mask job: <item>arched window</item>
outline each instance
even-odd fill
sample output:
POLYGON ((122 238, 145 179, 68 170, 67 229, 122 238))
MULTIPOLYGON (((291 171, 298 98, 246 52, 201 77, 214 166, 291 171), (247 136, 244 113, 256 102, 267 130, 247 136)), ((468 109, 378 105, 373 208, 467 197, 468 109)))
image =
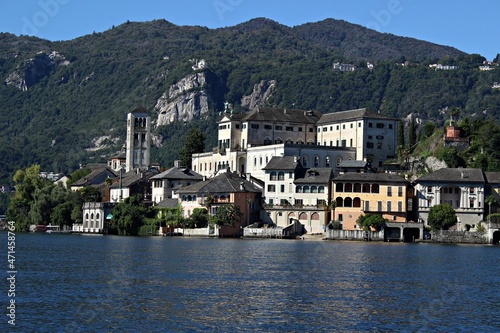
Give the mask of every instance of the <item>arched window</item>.
POLYGON ((299 214, 299 220, 307 220, 307 214, 304 212, 303 212, 299 214))
POLYGON ((353 201, 353 207, 361 207, 361 199, 359 197, 355 197, 353 201))
POLYGON ((304 141, 302 139, 298 139, 297 142, 297 144, 302 145, 304 144, 304 141))
POLYGON ((302 193, 302 186, 298 185, 300 186, 296 186, 296 193, 302 193))
POLYGON ((344 192, 344 187, 343 185, 345 184, 341 183, 337 183, 336 186, 336 192, 344 192))
POLYGON ((352 183, 346 183, 345 186, 345 192, 352 192, 353 188, 352 183))
POLYGON ((311 186, 311 193, 318 193, 318 191, 317 186, 313 186, 315 185, 311 186))
POLYGON ((90 214, 86 213, 85 218, 87 221, 89 219, 89 215, 90 214))
POLYGON ((282 139, 278 137, 278 138, 275 139, 275 143, 278 144, 284 143, 283 142, 283 140, 282 139))
POLYGON ((339 155, 339 157, 337 157, 336 161, 336 165, 339 166, 342 161, 342 159, 339 155))
POLYGON ((222 201, 226 200, 226 196, 224 195, 220 195, 220 198, 218 198, 222 201))
POLYGON ((293 140, 290 138, 289 137, 286 141, 287 144, 293 144, 293 140))
POLYGON ((343 204, 343 198, 341 197, 337 197, 336 200, 336 207, 341 207, 345 206, 343 204))
POLYGON ((307 185, 306 184, 303 188, 303 193, 310 193, 310 187, 307 185))
POLYGON ((268 145, 272 144, 272 140, 268 137, 267 136, 264 140, 264 145, 268 145))
POLYGON ((315 156, 314 159, 314 167, 319 167, 319 156, 315 156))
POLYGON ((192 201, 192 196, 190 195, 187 196, 187 201, 192 201))
POLYGON ((91 214, 91 220, 95 219, 94 218, 94 214, 92 212, 91 214))
POLYGON ((353 207, 352 205, 353 203, 352 198, 348 197, 344 199, 344 207, 353 207))
POLYGON ((315 212, 315 214, 314 212, 311 216, 311 220, 318 220, 320 219, 319 214, 315 212))
POLYGON ((302 166, 307 167, 307 155, 304 155, 302 158, 302 166))
POLYGON ((284 172, 282 171, 281 170, 278 174, 278 180, 284 180, 284 172))
POLYGON ((318 189, 318 193, 325 193, 325 187, 323 186, 319 186, 318 189))
POLYGON ((193 201, 197 201, 197 196, 195 195, 193 195, 193 201))
POLYGON ((379 185, 377 184, 372 184, 372 193, 379 193, 379 185))
POLYGON ((273 181, 277 180, 277 173, 274 171, 272 171, 270 175, 270 180, 273 181))
POLYGON ((98 212, 96 215, 96 220, 99 220, 100 216, 100 215, 98 212))
POLYGON ((330 158, 331 157, 327 156, 325 158, 325 167, 329 168, 330 166, 330 158))
POLYGON ((356 183, 354 184, 354 188, 353 192, 357 192, 357 193, 361 192, 361 185, 360 183, 356 183))
POLYGON ((370 184, 367 183, 363 183, 362 188, 362 192, 365 193, 370 193, 370 184))
POLYGON ((187 199, 186 195, 182 195, 182 201, 186 201, 187 199))

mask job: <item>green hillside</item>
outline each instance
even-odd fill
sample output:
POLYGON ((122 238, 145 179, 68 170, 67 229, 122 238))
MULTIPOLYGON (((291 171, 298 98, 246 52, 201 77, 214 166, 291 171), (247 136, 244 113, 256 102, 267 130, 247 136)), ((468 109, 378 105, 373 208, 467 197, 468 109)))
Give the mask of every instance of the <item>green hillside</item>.
POLYGON ((442 109, 456 107, 472 119, 500 119, 500 89, 492 89, 492 84, 500 81, 500 70, 478 71, 485 58, 478 55, 469 55, 452 48, 378 32, 342 21, 327 20, 291 28, 266 19, 255 19, 236 26, 217 29, 187 26, 177 26, 163 20, 141 23, 128 22, 102 33, 96 33, 68 41, 52 42, 31 37, 0 34, 0 99, 1 103, 0 142, 0 184, 9 183, 14 171, 38 162, 45 171, 70 173, 82 163, 101 162, 122 149, 124 141, 126 114, 140 104, 150 110, 153 120, 157 116, 154 107, 158 99, 173 84, 192 72, 190 59, 205 59, 209 65, 205 70, 210 111, 208 117, 188 123, 177 123, 156 128, 156 133, 163 136, 163 145, 152 149, 152 157, 165 166, 171 165, 190 126, 199 126, 206 135, 206 148, 214 147, 216 140, 216 118, 225 101, 231 102, 237 112, 242 111, 241 98, 251 93, 255 84, 263 80, 276 80, 276 89, 266 103, 272 107, 290 107, 330 112, 365 107, 390 115, 403 118, 411 113, 422 119, 441 125, 448 116, 442 109), (358 68, 353 72, 340 72, 332 70, 335 62, 354 64, 358 68), (437 71, 428 66, 434 63, 459 66, 457 70, 437 71), (375 65, 373 69, 367 69, 367 61, 375 65), (100 149, 92 149, 99 140, 100 149))

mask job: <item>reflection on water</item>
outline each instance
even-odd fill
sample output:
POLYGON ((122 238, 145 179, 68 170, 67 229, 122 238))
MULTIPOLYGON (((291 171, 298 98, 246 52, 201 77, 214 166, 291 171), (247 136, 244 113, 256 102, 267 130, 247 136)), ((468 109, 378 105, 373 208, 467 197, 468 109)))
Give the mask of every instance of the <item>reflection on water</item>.
POLYGON ((500 330, 496 314, 498 307, 500 274, 500 247, 350 242, 173 238, 144 238, 101 236, 22 234, 18 236, 18 312, 17 323, 25 331, 50 332, 184 332, 188 331, 241 332, 317 332, 410 331, 414 332, 457 331, 491 332, 500 330))

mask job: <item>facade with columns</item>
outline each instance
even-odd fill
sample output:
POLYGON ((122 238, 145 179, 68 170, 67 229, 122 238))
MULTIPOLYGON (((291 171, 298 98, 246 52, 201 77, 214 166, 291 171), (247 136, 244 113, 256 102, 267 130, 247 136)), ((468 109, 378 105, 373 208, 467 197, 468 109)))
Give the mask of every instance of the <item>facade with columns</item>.
POLYGON ((439 204, 446 203, 450 204, 456 212, 458 222, 455 229, 462 231, 466 229, 466 225, 470 225, 474 229, 484 218, 484 205, 486 180, 481 169, 459 168, 444 168, 424 176, 417 179, 416 194, 418 204, 419 220, 427 224, 430 209, 434 206, 439 204))

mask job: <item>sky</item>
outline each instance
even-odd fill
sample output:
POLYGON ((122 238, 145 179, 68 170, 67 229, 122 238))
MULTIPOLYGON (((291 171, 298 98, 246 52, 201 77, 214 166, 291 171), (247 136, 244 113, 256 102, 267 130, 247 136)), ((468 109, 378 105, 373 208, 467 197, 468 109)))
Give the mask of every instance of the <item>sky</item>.
POLYGON ((72 39, 96 32, 102 32, 127 21, 139 22, 163 19, 178 25, 195 25, 216 28, 236 25, 257 17, 265 17, 288 26, 295 26, 310 22, 316 22, 329 18, 338 19, 364 26, 380 32, 419 39, 443 45, 451 46, 468 53, 477 53, 491 60, 500 52, 500 38, 499 25, 500 1, 494 0, 349 0, 175 0, 0 0, 0 32, 6 32, 18 35, 30 35, 54 41, 72 39))

